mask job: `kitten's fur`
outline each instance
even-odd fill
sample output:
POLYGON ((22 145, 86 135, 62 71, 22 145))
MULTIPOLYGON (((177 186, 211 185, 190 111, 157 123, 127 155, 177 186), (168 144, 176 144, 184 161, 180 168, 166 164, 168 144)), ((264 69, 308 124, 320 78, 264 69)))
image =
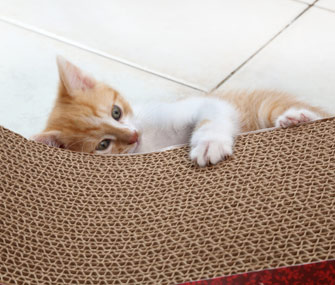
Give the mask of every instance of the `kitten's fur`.
POLYGON ((188 98, 171 103, 149 104, 131 107, 127 101, 113 88, 86 75, 79 68, 60 57, 57 60, 60 77, 60 82, 58 96, 44 131, 34 137, 35 140, 53 146, 65 148, 76 151, 101 154, 145 152, 154 151, 168 146, 190 142, 191 147, 190 158, 199 165, 214 164, 232 154, 234 138, 239 131, 253 131, 261 128, 276 127, 285 127, 329 116, 320 109, 298 101, 291 96, 281 93, 270 91, 257 91, 249 93, 239 93, 213 94, 188 98), (122 113, 121 119, 117 120, 112 118, 111 111, 114 105, 120 106, 122 113), (110 145, 104 150, 96 150, 102 140, 106 140, 103 146, 110 145))

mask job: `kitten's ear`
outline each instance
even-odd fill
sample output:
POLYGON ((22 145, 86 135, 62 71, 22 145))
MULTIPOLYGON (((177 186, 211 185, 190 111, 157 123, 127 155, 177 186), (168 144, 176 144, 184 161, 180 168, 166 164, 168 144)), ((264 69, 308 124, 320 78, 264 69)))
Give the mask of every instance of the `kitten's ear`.
POLYGON ((60 139, 60 136, 61 132, 59 131, 53 130, 55 131, 51 131, 43 132, 39 134, 32 136, 30 139, 35 141, 41 143, 51 146, 60 148, 64 148, 64 146, 60 139))
POLYGON ((64 58, 60 56, 57 56, 57 62, 60 79, 66 89, 66 90, 71 96, 73 93, 73 91, 80 90, 84 91, 90 89, 94 88, 96 84, 96 80, 93 78, 83 73, 79 68, 68 61, 64 58))

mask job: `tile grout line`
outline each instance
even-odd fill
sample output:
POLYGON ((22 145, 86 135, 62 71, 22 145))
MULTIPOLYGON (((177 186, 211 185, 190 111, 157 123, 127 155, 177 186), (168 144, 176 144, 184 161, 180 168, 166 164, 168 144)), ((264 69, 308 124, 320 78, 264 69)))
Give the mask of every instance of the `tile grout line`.
POLYGON ((57 35, 39 28, 29 25, 20 22, 6 17, 0 16, 0 21, 34 33, 60 42, 80 49, 108 59, 119 63, 136 69, 150 74, 161 78, 175 83, 199 91, 207 93, 209 91, 198 86, 192 84, 161 73, 157 72, 151 70, 130 62, 121 58, 116 57, 104 52, 97 49, 91 48, 79 43, 57 35))
POLYGON ((326 11, 331 13, 335 13, 335 10, 332 10, 332 9, 320 6, 314 6, 315 8, 326 11))
POLYGON ((266 47, 275 39, 281 34, 295 22, 304 14, 318 2, 320 0, 316 0, 311 4, 304 3, 308 6, 301 12, 283 28, 272 37, 243 62, 234 70, 213 88, 211 89, 209 93, 213 92, 214 91, 220 87, 227 81, 242 68, 266 47))
POLYGON ((328 11, 329 12, 335 13, 335 9, 334 11, 333 9, 321 6, 315 5, 314 4, 320 0, 313 2, 315 3, 310 4, 306 2, 303 1, 305 0, 291 0, 299 3, 301 3, 309 5, 313 5, 314 7, 315 8, 316 8, 328 11))
MULTIPOLYGON (((309 3, 304 1, 305 0, 292 0, 292 1, 304 4, 308 5, 312 5, 310 4, 309 3)), ((312 4, 313 4, 313 3, 312 2, 312 4)))

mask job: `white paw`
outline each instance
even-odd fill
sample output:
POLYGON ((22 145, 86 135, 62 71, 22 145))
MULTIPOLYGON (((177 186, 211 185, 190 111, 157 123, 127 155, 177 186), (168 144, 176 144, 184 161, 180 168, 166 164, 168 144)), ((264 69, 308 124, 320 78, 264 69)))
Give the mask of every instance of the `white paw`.
POLYGON ((275 126, 278 127, 283 127, 283 128, 300 124, 301 123, 305 123, 311 121, 318 120, 316 119, 321 119, 321 117, 315 113, 311 111, 304 109, 296 110, 298 109, 291 108, 286 111, 276 119, 275 126))
POLYGON ((200 166, 203 167, 210 164, 215 164, 223 160, 232 155, 233 151, 233 138, 229 139, 225 140, 213 140, 209 141, 205 139, 199 141, 196 145, 192 146, 190 154, 190 159, 200 166))

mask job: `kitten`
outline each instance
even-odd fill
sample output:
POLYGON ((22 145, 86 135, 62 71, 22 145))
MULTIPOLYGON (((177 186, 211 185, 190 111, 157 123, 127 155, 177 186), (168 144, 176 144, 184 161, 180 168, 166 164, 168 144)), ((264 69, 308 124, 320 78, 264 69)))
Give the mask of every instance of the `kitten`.
POLYGON ((271 127, 286 127, 328 116, 325 112, 319 109, 298 101, 290 96, 281 93, 268 91, 258 91, 250 93, 241 93, 213 94, 182 99, 172 103, 146 104, 131 107, 127 101, 115 90, 109 86, 83 73, 79 68, 59 56, 57 61, 60 78, 58 96, 44 131, 33 137, 35 141, 62 148, 83 152, 98 154, 137 153, 154 151, 166 147, 179 144, 190 143, 191 149, 190 158, 200 166, 216 163, 232 155, 234 138, 238 132, 271 127))

